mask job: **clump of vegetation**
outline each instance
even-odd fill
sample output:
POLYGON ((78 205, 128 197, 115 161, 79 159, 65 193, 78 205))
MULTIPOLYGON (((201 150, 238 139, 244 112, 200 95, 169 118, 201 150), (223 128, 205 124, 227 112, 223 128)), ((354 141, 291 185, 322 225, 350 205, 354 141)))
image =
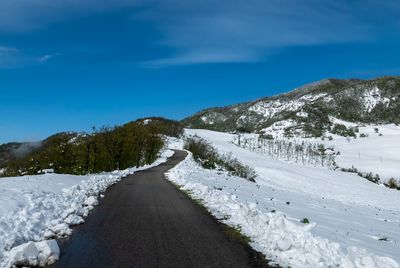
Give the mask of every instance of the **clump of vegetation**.
POLYGON ((388 188, 400 190, 400 186, 399 182, 397 182, 394 178, 390 178, 385 184, 385 186, 390 187, 388 188))
POLYGON ((357 173, 357 175, 366 179, 374 183, 379 184, 380 180, 380 178, 379 174, 374 174, 371 172, 364 172, 358 171, 358 169, 353 166, 350 168, 340 168, 340 171, 344 172, 357 173))
POLYGON ((192 152, 194 158, 197 162, 201 164, 203 168, 210 169, 215 169, 219 168, 227 171, 231 175, 241 177, 246 179, 252 182, 255 182, 255 178, 257 175, 253 168, 241 163, 239 160, 233 157, 230 154, 226 155, 220 155, 214 147, 204 139, 197 137, 192 137, 185 140, 184 148, 192 152))
POLYGON ((308 218, 304 218, 300 221, 304 224, 309 224, 310 223, 308 218))
POLYGON ((252 133, 252 129, 250 127, 244 126, 240 126, 242 127, 238 127, 236 130, 237 133, 252 133))
POLYGON ((341 124, 335 124, 331 131, 334 134, 346 137, 356 137, 355 130, 354 128, 347 128, 345 125, 341 124))
POLYGON ((259 137, 261 139, 270 140, 274 140, 274 136, 271 134, 260 134, 259 137))
POLYGON ((380 176, 377 174, 374 175, 372 172, 366 173, 358 172, 357 174, 360 176, 365 178, 370 181, 375 183, 379 183, 380 179, 380 176))
POLYGON ((156 160, 160 151, 164 146, 164 135, 175 136, 181 135, 183 131, 178 122, 160 118, 151 118, 144 123, 143 119, 120 126, 114 127, 103 127, 99 129, 95 129, 90 133, 76 133, 70 132, 53 135, 42 142, 40 147, 27 154, 22 157, 8 161, 0 167, 5 170, 2 176, 9 176, 32 175, 41 174, 46 169, 53 169, 55 173, 74 174, 81 175, 106 171, 110 171, 149 164, 156 160))

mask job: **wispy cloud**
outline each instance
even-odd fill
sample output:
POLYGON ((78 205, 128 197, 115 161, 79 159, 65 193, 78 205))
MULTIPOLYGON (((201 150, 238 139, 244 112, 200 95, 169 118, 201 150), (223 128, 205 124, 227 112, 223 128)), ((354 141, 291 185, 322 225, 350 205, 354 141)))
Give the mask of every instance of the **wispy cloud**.
POLYGON ((0 46, 0 69, 5 69, 18 67, 21 62, 23 61, 23 57, 21 55, 20 51, 12 47, 0 46))
POLYGON ((39 57, 31 56, 26 54, 22 51, 18 49, 11 47, 4 46, 0 46, 0 69, 12 69, 27 66, 29 66, 41 63, 45 63, 51 59, 60 55, 59 53, 53 54, 47 54, 39 57))
POLYGON ((22 0, 0 0, 0 32, 28 31, 38 29, 52 23, 72 18, 78 16, 113 10, 119 8, 134 7, 139 5, 146 0, 64 0, 60 1, 48 0, 36 0, 32 1, 22 0))
POLYGON ((54 53, 56 54, 47 54, 42 56, 38 58, 37 59, 38 62, 40 63, 44 63, 54 58, 55 57, 60 56, 60 54, 58 53, 54 53))
POLYGON ((18 51, 17 49, 9 47, 0 46, 0 55, 5 55, 10 53, 14 53, 18 51))
POLYGON ((185 54, 179 54, 174 57, 152 60, 143 63, 141 67, 148 68, 160 68, 169 66, 184 65, 189 65, 205 63, 228 63, 237 62, 235 63, 244 62, 254 62, 259 60, 258 56, 253 54, 249 51, 223 51, 216 49, 215 51, 211 50, 205 51, 206 50, 192 51, 185 54))
POLYGON ((381 16, 376 16, 377 8, 382 9, 381 1, 338 1, 332 2, 312 0, 297 1, 283 0, 269 0, 235 1, 227 0, 213 1, 209 0, 193 1, 168 0, 157 3, 140 15, 140 18, 155 22, 164 37, 160 44, 170 47, 173 52, 169 57, 148 61, 149 65, 162 66, 184 64, 225 62, 237 62, 262 60, 269 55, 285 48, 296 46, 306 46, 355 42, 367 42, 377 38, 377 31, 376 26, 383 20, 391 23, 390 19, 395 19, 400 7, 389 0, 386 4, 392 3, 390 7, 392 11, 381 16))
MULTIPOLYGON (((36 30, 56 22, 95 13, 110 12, 121 8, 132 11, 132 24, 146 22, 158 31, 160 39, 152 41, 170 54, 145 61, 143 67, 162 67, 166 66, 208 63, 243 62, 260 61, 283 49, 298 46, 308 46, 356 42, 369 42, 392 35, 400 30, 400 3, 396 0, 379 1, 375 0, 359 0, 351 1, 343 0, 331 1, 309 0, 192 0, 188 1, 174 0, 69 0, 62 1, 44 0, 26 1, 2 0, 0 4, 0 33, 36 30)), ((45 62, 55 55, 43 55, 38 61, 45 62)))

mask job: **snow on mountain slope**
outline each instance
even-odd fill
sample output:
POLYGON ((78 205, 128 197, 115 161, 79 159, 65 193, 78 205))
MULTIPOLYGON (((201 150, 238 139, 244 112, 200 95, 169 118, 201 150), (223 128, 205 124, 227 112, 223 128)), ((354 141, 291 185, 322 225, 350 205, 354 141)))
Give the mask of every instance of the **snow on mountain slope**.
MULTIPOLYGON (((189 182, 193 181, 207 185, 209 189, 220 189, 230 194, 234 194, 242 204, 248 202, 257 204, 256 209, 264 213, 277 210, 283 212, 292 223, 307 218, 317 225, 310 231, 314 235, 339 244, 344 255, 349 256, 353 254, 360 257, 360 251, 354 253, 352 248, 366 249, 370 253, 380 256, 388 256, 400 263, 400 209, 398 205, 400 201, 400 192, 379 186, 351 173, 328 170, 321 167, 312 167, 276 160, 269 159, 262 155, 238 147, 231 143, 234 135, 206 130, 200 130, 186 129, 186 135, 197 135, 208 140, 222 153, 231 153, 243 163, 254 167, 259 176, 256 179, 256 184, 249 183, 242 179, 230 177, 221 178, 212 173, 203 178, 194 171, 185 177, 189 182)), ((308 265, 292 265, 299 267, 326 267, 327 263, 308 265)), ((290 257, 278 250, 269 251, 269 254, 290 257)), ((366 267, 385 267, 380 265, 364 263, 366 267)), ((364 267, 359 263, 358 267, 364 267)))
MULTIPOLYGON (((375 79, 365 80, 349 79, 345 80, 333 79, 328 79, 313 83, 293 90, 288 93, 224 107, 206 109, 181 121, 188 128, 206 129, 230 132, 262 132, 266 128, 270 127, 277 122, 285 120, 291 120, 297 124, 297 129, 301 130, 300 134, 310 137, 321 137, 334 126, 328 117, 332 116, 355 123, 378 124, 400 123, 400 77, 383 77, 375 79)), ((292 125, 283 129, 290 135, 292 125)))
POLYGON ((65 236, 71 234, 70 225, 80 224, 97 203, 97 197, 111 185, 117 182, 127 175, 159 164, 165 161, 173 152, 167 149, 158 160, 151 165, 138 168, 132 168, 120 171, 82 176, 55 174, 1 178, 0 183, 0 267, 8 267, 25 255, 31 257, 28 263, 34 264, 40 261, 39 251, 36 247, 41 247, 42 243, 26 243, 30 241, 40 241, 51 238, 65 236), (19 244, 23 247, 16 248, 19 244))
POLYGON ((259 101, 249 108, 249 111, 253 111, 259 114, 264 116, 266 118, 271 118, 277 114, 283 112, 292 111, 296 111, 300 109, 305 105, 310 102, 314 101, 323 97, 327 94, 318 94, 314 95, 312 94, 308 94, 294 100, 286 100, 282 101, 278 99, 279 100, 269 101, 270 100, 264 101, 259 101))

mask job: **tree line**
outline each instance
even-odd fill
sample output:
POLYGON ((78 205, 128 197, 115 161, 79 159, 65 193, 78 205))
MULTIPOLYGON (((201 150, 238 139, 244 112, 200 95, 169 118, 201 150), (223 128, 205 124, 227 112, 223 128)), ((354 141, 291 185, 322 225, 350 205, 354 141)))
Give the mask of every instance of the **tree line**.
POLYGON ((122 126, 94 128, 91 133, 77 133, 67 132, 54 135, 43 141, 41 146, 24 157, 14 159, 3 164, 1 168, 4 168, 2 176, 13 176, 41 174, 45 169, 52 169, 55 173, 72 174, 82 175, 92 173, 105 172, 133 167, 137 167, 152 163, 156 160, 165 143, 165 136, 173 136, 178 137, 183 133, 183 129, 178 122, 162 118, 147 118, 128 123, 122 126))

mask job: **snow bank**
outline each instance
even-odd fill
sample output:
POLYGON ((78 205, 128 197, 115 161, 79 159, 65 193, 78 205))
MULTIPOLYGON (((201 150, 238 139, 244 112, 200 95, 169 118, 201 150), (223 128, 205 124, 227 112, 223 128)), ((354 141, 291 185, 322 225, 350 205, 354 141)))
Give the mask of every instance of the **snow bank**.
POLYGON ((56 240, 46 240, 48 241, 35 242, 37 243, 31 241, 13 248, 7 255, 9 261, 8 266, 43 266, 50 265, 56 262, 59 258, 60 251, 56 240))
POLYGON ((399 267, 398 263, 389 257, 376 256, 356 247, 343 248, 339 243, 333 242, 315 235, 311 232, 315 224, 308 225, 292 222, 284 213, 276 212, 265 212, 260 210, 258 203, 248 201, 224 190, 233 189, 228 180, 239 182, 239 186, 245 187, 252 184, 242 179, 228 176, 222 173, 203 169, 193 161, 190 154, 184 161, 168 172, 167 178, 176 184, 180 185, 182 190, 186 191, 196 199, 200 199, 213 215, 228 225, 239 228, 241 232, 251 239, 251 245, 257 250, 265 254, 268 258, 281 265, 295 267, 392 267, 399 267), (221 184, 227 184, 223 189, 221 184), (220 182, 216 188, 216 181, 220 182))
POLYGON ((150 165, 138 168, 130 168, 125 170, 85 176, 79 176, 55 174, 50 174, 34 176, 14 177, 0 179, 0 267, 6 267, 16 264, 31 265, 35 263, 39 265, 50 262, 56 259, 56 252, 54 242, 42 240, 66 236, 71 234, 70 226, 82 223, 84 219, 98 202, 98 196, 113 184, 119 181, 124 177, 137 171, 149 168, 160 164, 174 153, 170 149, 163 152, 159 159, 150 165), (35 243, 28 241, 43 241, 35 243), (48 256, 46 262, 43 256, 48 256))

